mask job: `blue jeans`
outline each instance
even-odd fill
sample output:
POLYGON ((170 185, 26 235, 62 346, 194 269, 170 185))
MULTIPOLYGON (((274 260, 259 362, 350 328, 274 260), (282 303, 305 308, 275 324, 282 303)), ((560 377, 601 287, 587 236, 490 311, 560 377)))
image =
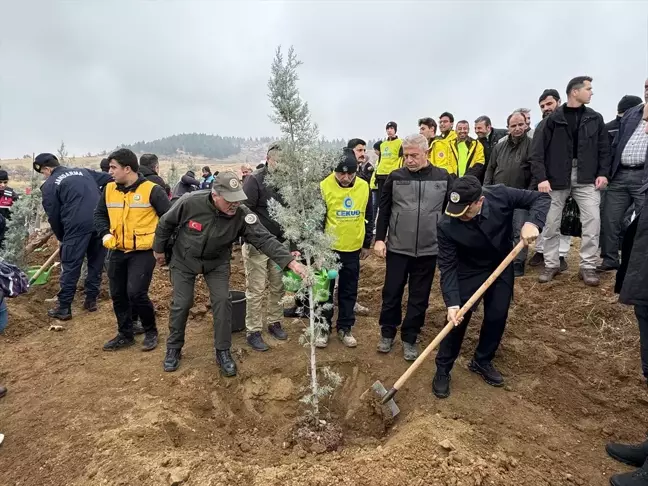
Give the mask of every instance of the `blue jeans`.
POLYGON ((0 303, 0 333, 4 332, 8 322, 8 310, 6 302, 6 298, 5 300, 4 297, 0 303))

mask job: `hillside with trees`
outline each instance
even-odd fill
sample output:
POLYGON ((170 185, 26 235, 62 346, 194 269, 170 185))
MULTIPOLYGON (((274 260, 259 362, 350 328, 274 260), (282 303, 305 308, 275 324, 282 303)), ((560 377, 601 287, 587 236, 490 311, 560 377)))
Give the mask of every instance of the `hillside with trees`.
POLYGON ((172 156, 178 154, 185 154, 193 156, 201 156, 218 159, 223 159, 237 154, 241 151, 241 147, 248 141, 244 138, 232 137, 226 137, 201 133, 190 133, 188 134, 177 134, 149 142, 142 141, 129 145, 123 145, 120 147, 125 147, 130 149, 137 153, 153 153, 160 155, 172 156))

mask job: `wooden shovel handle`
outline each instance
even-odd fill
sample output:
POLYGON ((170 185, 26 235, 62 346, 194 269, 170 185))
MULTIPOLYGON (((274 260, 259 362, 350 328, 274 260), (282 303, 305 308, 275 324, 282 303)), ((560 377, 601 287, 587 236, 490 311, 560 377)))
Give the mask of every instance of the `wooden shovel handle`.
POLYGON ((29 281, 30 284, 35 281, 60 253, 60 248, 57 248, 57 249, 48 259, 38 270, 31 278, 29 281))
MULTIPOLYGON (((458 312, 458 318, 464 316, 474 305, 478 300, 501 274, 513 261, 519 253, 524 247, 524 240, 520 241, 509 254, 458 312)), ((418 368, 428 356, 455 327, 453 323, 449 322, 439 333, 435 338, 424 350, 419 356, 401 376, 392 387, 398 391, 402 386, 418 368)))

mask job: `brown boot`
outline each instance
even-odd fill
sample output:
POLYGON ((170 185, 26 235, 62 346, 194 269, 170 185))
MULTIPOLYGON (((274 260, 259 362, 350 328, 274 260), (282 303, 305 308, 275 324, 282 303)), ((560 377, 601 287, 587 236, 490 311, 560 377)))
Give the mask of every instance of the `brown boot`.
POLYGON ((601 283, 598 275, 595 269, 585 269, 581 268, 579 272, 579 278, 588 286, 597 286, 601 283))
POLYGON ((551 268, 545 267, 540 274, 538 278, 539 283, 547 283, 551 281, 554 277, 560 273, 560 269, 558 268, 551 268))

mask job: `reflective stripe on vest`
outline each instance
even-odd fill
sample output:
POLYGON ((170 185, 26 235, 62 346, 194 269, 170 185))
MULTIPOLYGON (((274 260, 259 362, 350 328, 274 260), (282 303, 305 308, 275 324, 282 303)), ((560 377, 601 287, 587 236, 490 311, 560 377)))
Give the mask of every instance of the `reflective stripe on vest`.
POLYGON ((341 187, 335 177, 334 172, 320 183, 321 192, 327 207, 325 228, 327 233, 333 237, 332 249, 343 252, 357 251, 361 249, 365 238, 365 214, 369 196, 369 186, 367 182, 358 177, 355 178, 354 185, 350 187, 341 187))

